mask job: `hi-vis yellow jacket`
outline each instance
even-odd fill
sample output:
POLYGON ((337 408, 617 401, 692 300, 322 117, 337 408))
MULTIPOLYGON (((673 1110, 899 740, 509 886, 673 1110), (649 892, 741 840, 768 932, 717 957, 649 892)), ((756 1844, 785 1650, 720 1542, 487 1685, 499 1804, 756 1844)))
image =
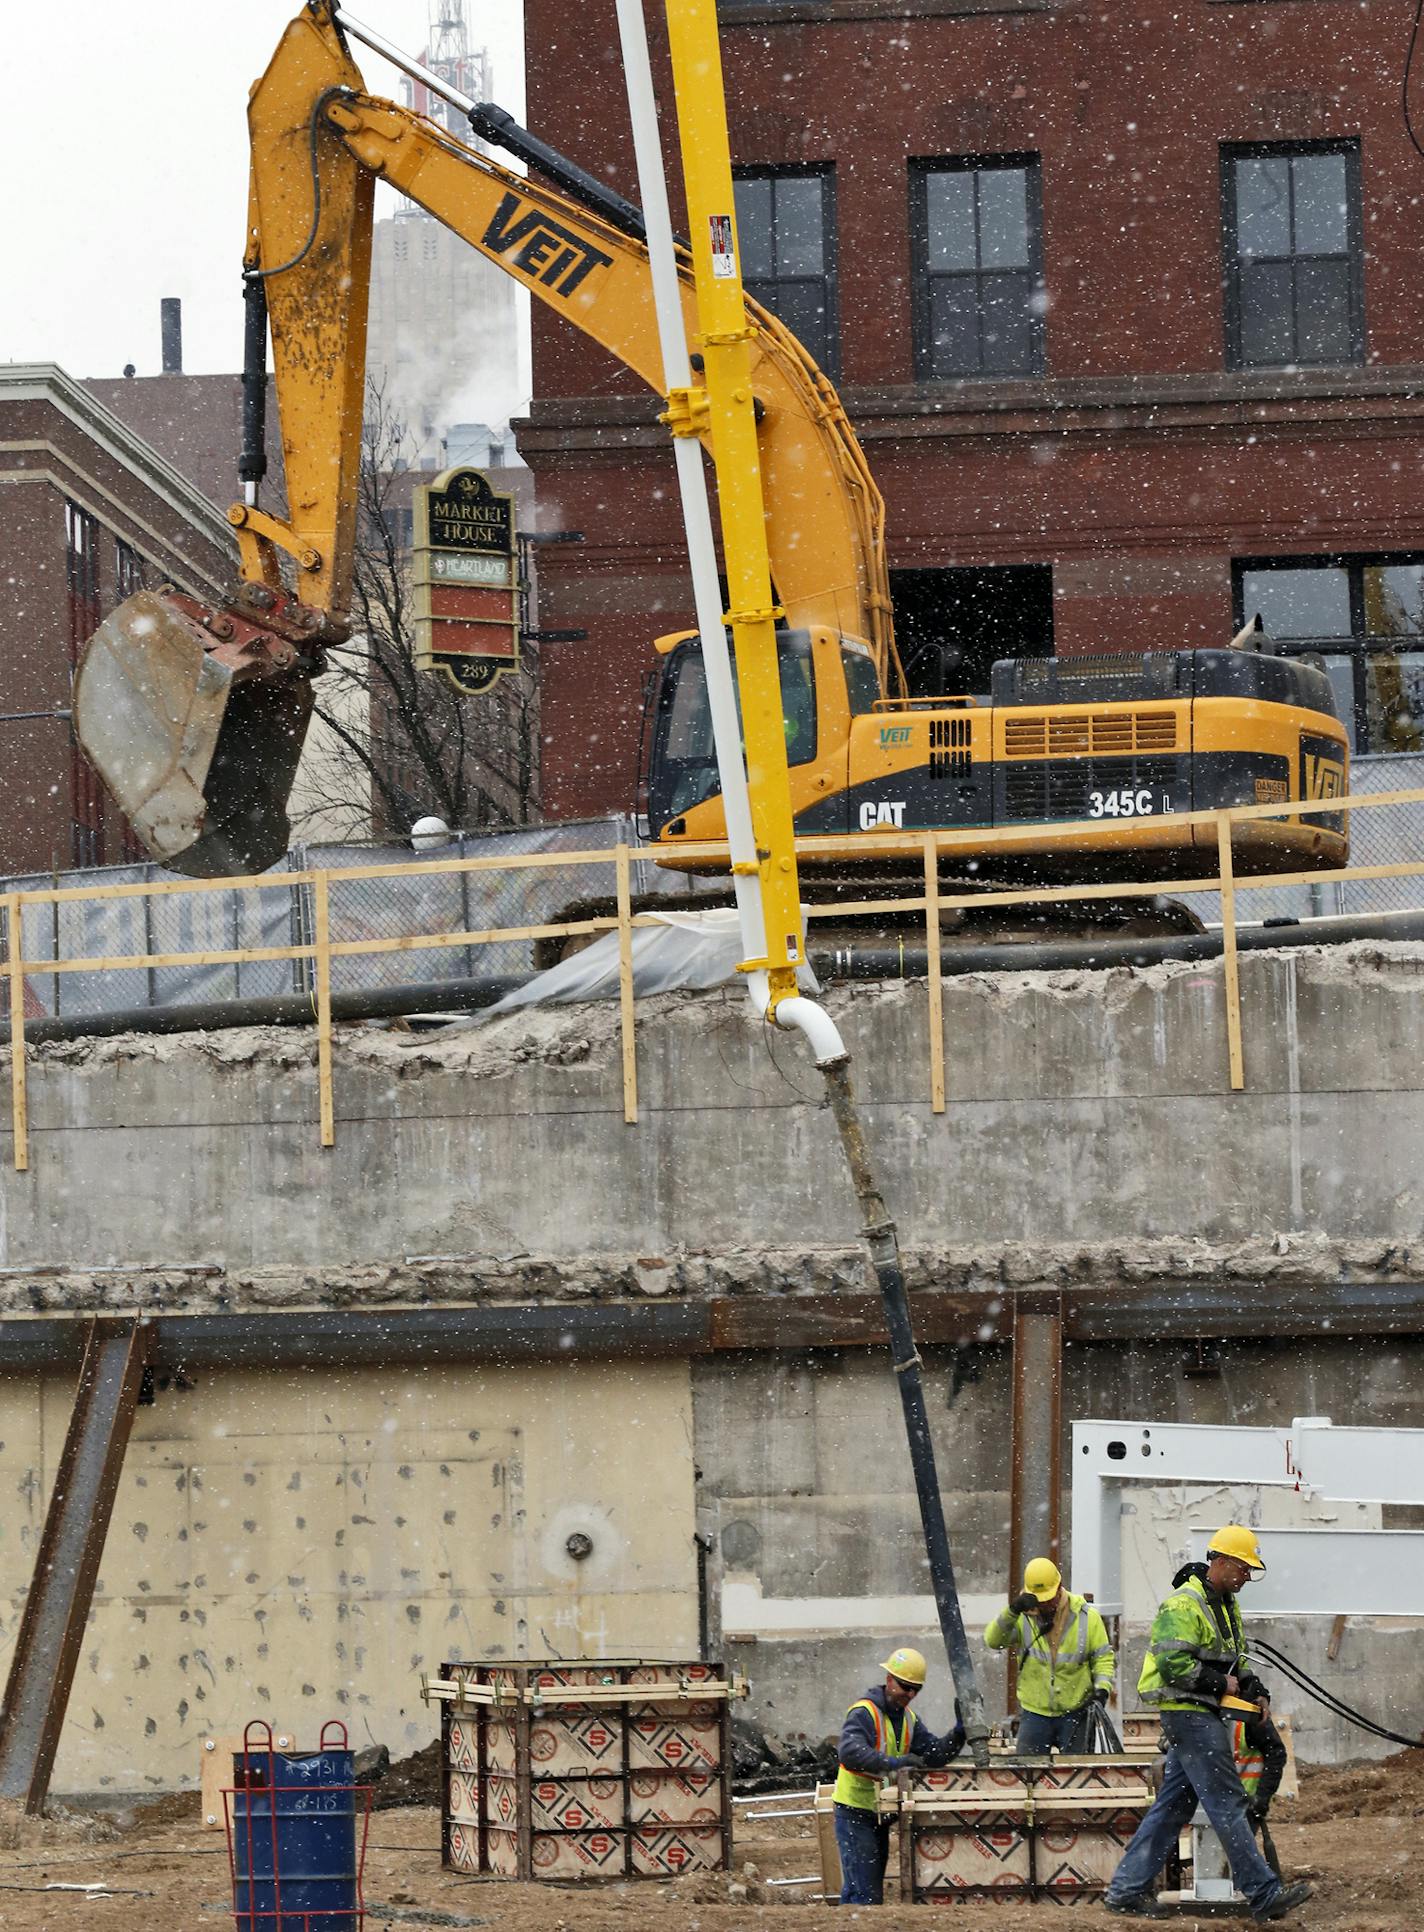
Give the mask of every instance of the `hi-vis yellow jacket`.
POLYGON ((1017 1697, 1021 1709, 1037 1715, 1058 1716, 1081 1708, 1098 1688, 1112 1689, 1116 1663, 1100 1612, 1080 1595, 1068 1592, 1067 1616, 1054 1618, 1061 1629, 1056 1648, 1033 1614, 1017 1614, 1008 1606, 986 1626, 985 1641, 990 1648, 1005 1649, 1016 1643, 1018 1651, 1017 1697))

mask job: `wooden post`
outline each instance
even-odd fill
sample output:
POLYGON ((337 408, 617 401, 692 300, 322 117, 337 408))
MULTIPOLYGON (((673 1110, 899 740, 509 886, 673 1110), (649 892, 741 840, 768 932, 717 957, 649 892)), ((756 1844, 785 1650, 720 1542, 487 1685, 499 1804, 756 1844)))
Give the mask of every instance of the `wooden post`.
POLYGON ((1218 813, 1217 822, 1227 1028, 1231 1089, 1237 1091, 1244 1088, 1238 960, 1236 938, 1234 878, 1231 845, 1231 821, 1227 812, 1218 813))
POLYGON ((909 1772, 901 1771, 897 1776, 898 1810, 894 1827, 898 1841, 899 1903, 903 1906, 917 1902, 915 1877, 916 1855, 916 1821, 914 1809, 914 1793, 909 1772))
POLYGON ((932 1112, 945 1112, 945 1078, 940 916, 937 842, 935 833, 926 833, 924 844, 924 867, 931 1094, 932 1112))
POLYGON ((320 1123, 320 1144, 324 1147, 334 1145, 334 1116, 332 1090, 331 993, 330 969, 331 963, 329 917, 328 874, 319 870, 313 876, 314 927, 318 1048, 318 1068, 320 1123))
POLYGON ((16 1171, 28 1171, 27 1074, 25 1029, 22 913, 18 893, 5 894, 10 1021, 13 1159, 16 1171))
MULTIPOLYGON (((1048 1298, 1027 1308, 1016 1300, 1013 1309, 1011 1391, 1009 1595, 1018 1595, 1024 1566, 1035 1557, 1047 1556, 1057 1563, 1061 1554, 1063 1323, 1061 1298, 1048 1298)), ((1007 1657, 1007 1701, 1012 1707, 1016 1696, 1017 1658, 1011 1647, 1007 1657)))
POLYGON ((638 1108, 634 1021, 634 993, 632 963, 632 920, 630 874, 630 849, 624 842, 616 847, 617 910, 619 943, 620 1030, 621 1034, 624 1108, 625 1123, 634 1124, 638 1119, 638 1108))
POLYGON ((515 1739, 516 1877, 522 1881, 530 1881, 534 1877, 532 1858, 532 1771, 531 1748, 532 1714, 527 1694, 535 1672, 523 1666, 511 1676, 518 1696, 512 1713, 515 1739))

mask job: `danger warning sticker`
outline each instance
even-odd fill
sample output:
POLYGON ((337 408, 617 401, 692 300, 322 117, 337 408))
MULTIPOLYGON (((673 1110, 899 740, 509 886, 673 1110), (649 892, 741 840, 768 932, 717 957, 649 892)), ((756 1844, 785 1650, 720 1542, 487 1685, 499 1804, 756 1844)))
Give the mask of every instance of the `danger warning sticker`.
POLYGON ((719 278, 732 278, 736 271, 731 214, 715 214, 708 217, 711 243, 712 273, 719 278))

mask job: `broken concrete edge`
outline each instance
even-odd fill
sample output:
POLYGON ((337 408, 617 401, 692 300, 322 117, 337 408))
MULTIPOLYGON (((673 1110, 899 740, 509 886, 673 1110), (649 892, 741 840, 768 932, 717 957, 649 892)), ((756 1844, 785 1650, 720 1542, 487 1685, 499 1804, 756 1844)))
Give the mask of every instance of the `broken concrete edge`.
MULTIPOLYGON (((444 1071, 480 1078, 506 1077, 531 1064, 574 1067, 617 1048, 621 1016, 615 999, 524 1007, 492 1017, 460 1019, 434 1032, 411 1032, 379 1021, 338 1024, 334 1037, 347 1063, 394 1073, 444 1071)), ((36 1070, 51 1065, 84 1070, 143 1060, 170 1062, 188 1057, 238 1067, 260 1064, 273 1070, 313 1068, 317 1053, 315 1033, 274 1026, 239 1027, 154 1034, 131 1033, 35 1044, 26 1053, 36 1070)), ((1007 970, 954 976, 956 998, 978 992, 998 1006, 1027 996, 1072 999, 1091 989, 1105 1000, 1109 1013, 1144 988, 1221 974, 1222 961, 1214 959, 1061 968, 1007 970)), ((1424 973, 1424 941, 1361 940, 1350 943, 1254 951, 1243 961, 1243 970, 1288 960, 1301 980, 1316 983, 1370 980, 1414 994, 1424 973)), ((680 1015, 701 1026, 711 1005, 751 1028, 759 1027, 737 984, 640 996, 637 1007, 639 1021, 680 1015)), ((857 1006, 924 998, 922 978, 836 983, 825 990, 823 1004, 833 1016, 850 1015, 857 1006)), ((9 1068, 10 1047, 0 1043, 0 1069, 9 1068)))
MULTIPOLYGON (((89 1318, 142 1314, 160 1323, 163 1360, 209 1359, 226 1346, 255 1359, 274 1347, 302 1357, 337 1352, 344 1359, 566 1358, 572 1355, 689 1354, 746 1349, 867 1347, 884 1342, 880 1305, 865 1258, 857 1247, 656 1256, 443 1258, 320 1270, 284 1267, 230 1272, 217 1262, 179 1269, 20 1269, 0 1274, 0 1365, 70 1351, 89 1318)), ((1424 1332, 1424 1245, 1278 1233, 1235 1244, 1175 1239, 1064 1245, 906 1249, 904 1257, 918 1335, 927 1346, 962 1347, 1008 1340, 1016 1308, 1061 1312, 1067 1340, 1130 1339, 1170 1332, 1184 1338, 1424 1332)))
MULTIPOLYGON (((793 1303, 802 1298, 862 1295, 875 1285, 861 1247, 756 1247, 711 1253, 417 1257, 340 1267, 277 1266, 230 1271, 220 1260, 169 1268, 31 1267, 0 1269, 0 1317, 59 1311, 78 1313, 357 1310, 440 1304, 533 1304, 752 1297, 793 1303)), ((1089 1243, 1025 1243, 991 1247, 903 1247, 902 1258, 908 1289, 921 1297, 956 1297, 992 1313, 1005 1295, 1063 1295, 1070 1314, 1077 1295, 1128 1297, 1136 1290, 1271 1288, 1424 1287, 1424 1243, 1279 1232, 1225 1244, 1178 1236, 1089 1243)))

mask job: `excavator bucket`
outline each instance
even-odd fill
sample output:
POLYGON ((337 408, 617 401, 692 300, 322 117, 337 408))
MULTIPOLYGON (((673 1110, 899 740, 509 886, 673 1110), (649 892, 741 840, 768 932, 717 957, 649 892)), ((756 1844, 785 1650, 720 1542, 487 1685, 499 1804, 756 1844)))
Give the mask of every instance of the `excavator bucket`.
POLYGON ((201 608, 173 592, 140 591, 118 606, 92 636, 77 675, 73 695, 74 724, 81 746, 152 858, 174 871, 198 878, 261 873, 284 857, 289 841, 288 801, 314 700, 308 675, 289 667, 295 653, 246 624, 223 617, 210 629, 197 620, 201 608), (254 638, 279 648, 271 655, 251 649, 254 638))

